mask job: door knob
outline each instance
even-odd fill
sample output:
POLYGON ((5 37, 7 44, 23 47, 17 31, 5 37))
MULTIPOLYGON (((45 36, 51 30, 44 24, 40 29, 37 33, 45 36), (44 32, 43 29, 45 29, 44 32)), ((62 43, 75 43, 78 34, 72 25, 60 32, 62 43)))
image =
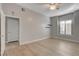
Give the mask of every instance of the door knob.
POLYGON ((1 35, 1 37, 4 37, 4 35, 1 35))

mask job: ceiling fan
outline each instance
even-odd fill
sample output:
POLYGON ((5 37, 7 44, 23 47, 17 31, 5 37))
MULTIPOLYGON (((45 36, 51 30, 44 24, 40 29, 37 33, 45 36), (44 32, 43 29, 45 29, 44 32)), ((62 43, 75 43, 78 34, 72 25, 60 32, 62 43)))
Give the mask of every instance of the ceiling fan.
POLYGON ((60 8, 61 4, 62 3, 50 3, 49 5, 49 9, 52 10, 56 10, 60 8))

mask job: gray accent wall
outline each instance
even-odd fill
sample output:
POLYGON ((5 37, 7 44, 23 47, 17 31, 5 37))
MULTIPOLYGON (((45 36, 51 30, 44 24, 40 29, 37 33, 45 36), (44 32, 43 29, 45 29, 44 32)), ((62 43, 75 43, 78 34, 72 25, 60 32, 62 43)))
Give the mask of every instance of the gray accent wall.
POLYGON ((52 26, 51 25, 50 31, 50 35, 51 37, 56 36, 57 36, 57 17, 52 17, 54 18, 51 18, 50 22, 52 26))
POLYGON ((74 16, 74 24, 73 27, 74 25, 73 30, 73 38, 71 39, 78 41, 79 41, 79 11, 76 11, 74 14, 75 18, 74 16))
POLYGON ((75 11, 75 12, 68 14, 60 16, 51 17, 50 19, 51 23, 52 27, 51 25, 50 32, 51 38, 55 38, 53 37, 58 38, 68 40, 76 42, 79 42, 79 11, 75 11), (59 21, 61 20, 72 20, 72 35, 61 35, 59 32, 59 21))

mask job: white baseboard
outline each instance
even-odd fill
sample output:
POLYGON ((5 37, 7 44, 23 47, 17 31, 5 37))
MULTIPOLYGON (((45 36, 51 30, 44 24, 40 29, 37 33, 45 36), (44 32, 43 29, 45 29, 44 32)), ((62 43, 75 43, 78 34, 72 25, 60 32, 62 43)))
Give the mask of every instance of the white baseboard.
MULTIPOLYGON (((44 37, 42 38, 30 41, 25 42, 21 42, 20 45, 28 44, 36 42, 42 40, 50 38, 51 37, 44 37)), ((79 41, 72 40, 64 38, 60 38, 60 37, 55 36, 52 38, 62 39, 60 40, 65 40, 77 43, 79 43, 79 41)))
POLYGON ((42 37, 44 38, 37 39, 30 41, 20 43, 20 45, 28 44, 36 42, 42 40, 50 38, 48 37, 42 37))
POLYGON ((75 43, 79 43, 79 41, 72 40, 70 39, 62 38, 55 36, 56 37, 52 37, 55 38, 65 40, 70 41, 75 43))

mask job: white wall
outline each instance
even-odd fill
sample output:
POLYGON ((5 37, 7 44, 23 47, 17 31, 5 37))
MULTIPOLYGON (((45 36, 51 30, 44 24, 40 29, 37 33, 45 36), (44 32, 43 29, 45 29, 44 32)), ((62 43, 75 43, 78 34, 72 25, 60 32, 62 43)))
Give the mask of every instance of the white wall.
POLYGON ((37 40, 43 38, 48 38, 49 36, 49 29, 45 28, 47 25, 48 23, 49 25, 49 18, 45 16, 38 13, 32 11, 28 9, 26 9, 23 13, 21 10, 22 7, 17 5, 18 4, 13 4, 9 3, 11 4, 2 4, 3 10, 6 15, 10 15, 13 16, 11 15, 20 17, 20 21, 21 19, 20 24, 20 26, 21 30, 20 28, 21 32, 20 34, 21 34, 20 38, 21 40, 21 44, 26 43, 30 41, 37 40), (14 12, 14 14, 11 13, 14 12))

